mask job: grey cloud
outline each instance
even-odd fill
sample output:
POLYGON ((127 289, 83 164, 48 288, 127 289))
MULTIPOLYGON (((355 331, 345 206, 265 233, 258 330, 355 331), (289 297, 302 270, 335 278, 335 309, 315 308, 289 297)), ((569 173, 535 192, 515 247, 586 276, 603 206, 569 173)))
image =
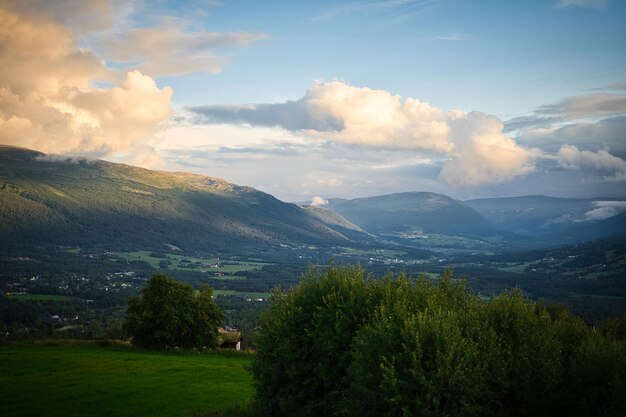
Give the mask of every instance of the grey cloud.
POLYGON ((540 107, 536 112, 537 115, 544 116, 561 116, 567 119, 575 119, 589 117, 597 117, 608 116, 626 113, 626 98, 617 95, 606 93, 593 94, 571 97, 557 103, 540 107))
POLYGON ((327 113, 314 111, 309 104, 307 97, 299 100, 275 104, 253 104, 229 106, 219 105, 212 105, 188 107, 186 109, 199 116, 199 122, 222 123, 245 123, 257 126, 279 126, 291 131, 304 130, 308 129, 325 132, 342 130, 344 126, 341 120, 327 113))
POLYGON ((622 158, 626 158, 626 116, 619 116, 602 119, 594 122, 582 122, 569 124, 556 128, 551 128, 550 124, 542 126, 533 125, 533 129, 522 130, 516 137, 519 142, 527 146, 539 147, 548 152, 556 152, 565 143, 587 150, 597 151, 601 149, 605 149, 622 158))
POLYGON ((571 97, 556 103, 541 106, 534 111, 532 115, 517 117, 505 122, 505 131, 509 132, 519 130, 542 128, 546 128, 560 123, 575 122, 581 119, 595 118, 596 119, 624 115, 626 114, 626 98, 620 95, 608 93, 598 93, 571 97))
POLYGON ((551 126, 556 123, 562 122, 565 119, 562 117, 540 117, 536 115, 530 116, 520 116, 512 119, 505 122, 504 127, 504 132, 510 132, 534 128, 546 128, 551 126))

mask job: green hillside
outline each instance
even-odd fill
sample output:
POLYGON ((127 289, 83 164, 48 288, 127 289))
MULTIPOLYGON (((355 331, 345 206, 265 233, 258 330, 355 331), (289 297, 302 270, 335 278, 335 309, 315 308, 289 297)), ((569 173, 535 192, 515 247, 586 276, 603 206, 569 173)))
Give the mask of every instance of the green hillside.
POLYGON ((244 367, 249 363, 249 356, 242 354, 207 354, 152 352, 123 347, 99 347, 93 344, 71 346, 40 346, 16 345, 0 347, 0 401, 3 417, 34 416, 62 416, 66 417, 81 416, 165 416, 169 417, 203 415, 215 411, 247 406, 253 393, 250 376, 244 367))
POLYGON ((176 247, 185 251, 206 250, 240 254, 253 250, 257 253, 275 250, 282 245, 316 244, 321 245, 345 243, 348 239, 297 205, 285 203, 267 194, 248 187, 233 185, 221 179, 185 173, 158 172, 115 163, 54 157, 23 149, 0 146, 0 248, 31 247, 43 244, 114 247, 121 249, 161 249, 176 247))

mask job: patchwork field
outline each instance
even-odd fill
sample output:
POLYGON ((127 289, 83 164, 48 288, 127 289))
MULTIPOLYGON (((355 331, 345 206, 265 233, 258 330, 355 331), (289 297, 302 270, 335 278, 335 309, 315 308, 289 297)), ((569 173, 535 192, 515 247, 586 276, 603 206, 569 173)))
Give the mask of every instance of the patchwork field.
POLYGON ((153 352, 124 347, 99 347, 92 343, 80 344, 74 342, 70 345, 15 345, 0 347, 0 401, 3 417, 22 416, 94 416, 196 416, 209 415, 213 412, 247 406, 252 395, 251 377, 244 368, 249 362, 249 355, 233 353, 203 353, 153 352))
POLYGON ((73 297, 61 295, 47 294, 12 294, 7 296, 8 298, 20 301, 69 301, 73 299, 73 297))
POLYGON ((117 257, 125 259, 129 262, 138 261, 145 262, 156 269, 160 268, 162 262, 167 263, 169 268, 173 269, 206 272, 224 273, 224 279, 232 279, 235 273, 261 269, 265 265, 269 265, 269 263, 252 261, 243 261, 221 260, 217 258, 200 258, 169 253, 165 254, 146 251, 136 251, 134 252, 124 252, 114 253, 117 257))

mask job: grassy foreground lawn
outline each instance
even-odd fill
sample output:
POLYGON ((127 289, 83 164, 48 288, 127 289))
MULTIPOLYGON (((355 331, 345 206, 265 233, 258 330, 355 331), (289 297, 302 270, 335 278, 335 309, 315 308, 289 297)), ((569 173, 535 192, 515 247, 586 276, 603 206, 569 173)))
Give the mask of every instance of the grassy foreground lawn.
POLYGON ((244 368, 251 358, 243 354, 204 354, 153 352, 122 347, 102 347, 88 344, 75 346, 12 345, 0 347, 0 408, 2 417, 19 416, 184 416, 201 415, 212 411, 230 409, 236 404, 246 407, 252 395, 251 377, 244 368))

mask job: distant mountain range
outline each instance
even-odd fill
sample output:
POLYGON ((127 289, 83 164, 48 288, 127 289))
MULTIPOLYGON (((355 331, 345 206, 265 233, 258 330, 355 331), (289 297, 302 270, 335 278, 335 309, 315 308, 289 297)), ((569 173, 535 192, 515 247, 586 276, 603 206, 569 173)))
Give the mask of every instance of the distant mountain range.
POLYGON ((626 234, 626 200, 610 198, 559 198, 544 196, 524 196, 518 197, 480 199, 466 201, 467 204, 481 214, 496 227, 501 230, 525 236, 537 238, 551 242, 570 243, 613 236, 626 234))
POLYGON ((264 252, 287 246, 345 244, 350 238, 323 222, 320 217, 296 205, 283 202, 270 195, 249 187, 234 185, 221 179, 185 173, 160 172, 97 160, 93 161, 55 157, 24 149, 0 146, 0 247, 30 247, 44 244, 101 246, 105 247, 171 249, 217 251, 232 253, 264 252))
POLYGON ((0 249, 31 248, 48 244, 71 246, 94 246, 136 249, 206 251, 236 254, 265 253, 308 245, 317 245, 325 247, 395 242, 404 245, 431 235, 450 236, 489 241, 505 247, 538 246, 576 242, 626 234, 626 202, 618 199, 569 199, 540 196, 482 199, 463 202, 441 194, 425 192, 409 192, 354 199, 330 199, 324 207, 286 203, 253 188, 232 184, 222 179, 186 173, 159 172, 97 160, 70 159, 13 147, 0 146, 0 249))
POLYGON ((461 236, 501 243, 510 248, 523 248, 575 243, 589 240, 626 235, 626 200, 607 198, 576 199, 538 196, 512 197, 470 200, 463 202, 441 194, 425 192, 407 192, 348 200, 344 199, 329 199, 324 208, 334 211, 371 234, 401 241, 407 243, 412 239, 435 234, 440 235, 461 236))
POLYGON ((392 236, 410 236, 434 233, 438 234, 487 236, 497 233, 497 229, 488 221, 471 207, 462 202, 441 194, 425 192, 406 192, 380 196, 360 198, 350 200, 338 199, 330 199, 325 207, 341 215, 350 221, 372 234, 392 236))

